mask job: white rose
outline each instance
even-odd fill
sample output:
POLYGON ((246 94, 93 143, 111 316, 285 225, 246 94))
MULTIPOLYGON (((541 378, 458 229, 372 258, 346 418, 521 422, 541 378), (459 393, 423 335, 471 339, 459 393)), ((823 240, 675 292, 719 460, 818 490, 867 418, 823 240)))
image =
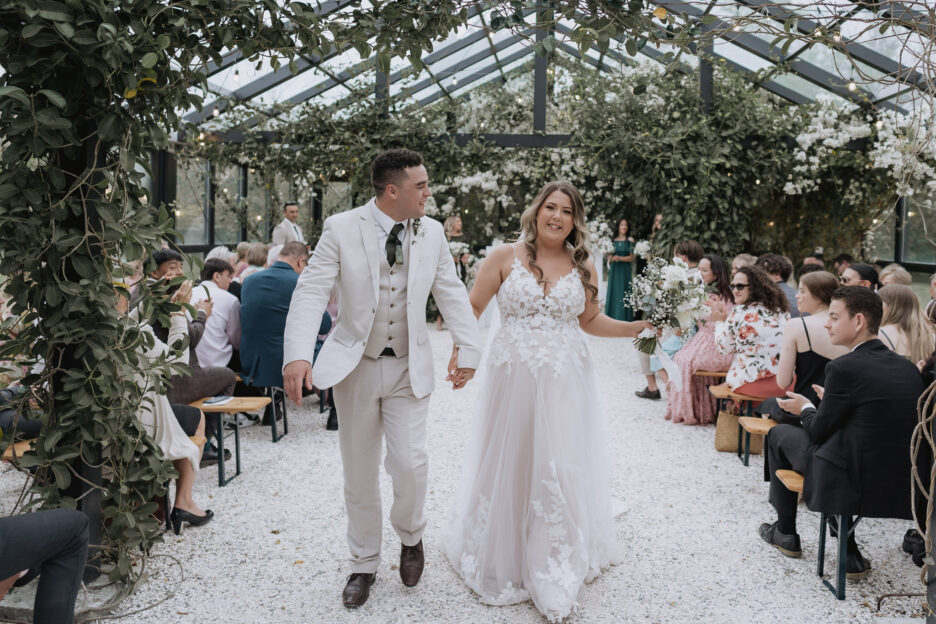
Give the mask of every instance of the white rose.
POLYGON ((686 271, 678 266, 671 265, 665 267, 663 271, 663 286, 666 290, 677 288, 680 283, 685 283, 688 277, 686 271))

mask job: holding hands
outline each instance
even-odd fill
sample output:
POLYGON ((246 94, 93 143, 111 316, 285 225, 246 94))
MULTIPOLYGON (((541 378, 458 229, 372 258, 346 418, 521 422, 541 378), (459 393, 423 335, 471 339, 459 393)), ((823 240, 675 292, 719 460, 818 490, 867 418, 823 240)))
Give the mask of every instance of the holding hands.
POLYGON ((457 361, 458 351, 458 347, 453 344, 453 351, 447 368, 448 374, 445 379, 451 381, 455 390, 462 388, 472 379, 475 373, 475 369, 471 368, 458 368, 457 361))

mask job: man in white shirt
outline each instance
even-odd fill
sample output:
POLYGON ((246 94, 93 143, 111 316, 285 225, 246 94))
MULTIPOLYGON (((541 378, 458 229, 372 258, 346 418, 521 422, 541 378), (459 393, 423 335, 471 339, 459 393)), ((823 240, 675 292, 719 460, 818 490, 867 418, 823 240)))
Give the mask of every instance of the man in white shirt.
POLYGON ((228 289, 233 277, 233 269, 229 263, 216 258, 206 260, 201 274, 202 282, 193 289, 191 302, 193 305, 204 299, 208 299, 213 303, 212 315, 206 320, 204 333, 196 348, 196 353, 202 366, 229 366, 233 351, 239 348, 241 334, 240 313, 240 302, 228 289))
POLYGON ((272 245, 284 245, 288 242, 295 241, 305 243, 304 237, 301 229, 298 224, 299 210, 298 204, 291 202, 287 202, 284 206, 283 211, 284 219, 274 229, 272 235, 272 245))

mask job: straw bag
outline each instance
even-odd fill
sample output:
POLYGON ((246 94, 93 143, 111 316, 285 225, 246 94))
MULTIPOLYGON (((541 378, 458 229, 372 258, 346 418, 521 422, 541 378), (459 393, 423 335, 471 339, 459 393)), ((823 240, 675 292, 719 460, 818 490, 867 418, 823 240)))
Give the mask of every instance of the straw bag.
MULTIPOLYGON (((738 453, 738 422, 739 416, 721 409, 717 416, 715 442, 715 447, 716 451, 738 453)), ((763 440, 763 436, 751 434, 750 451, 751 454, 759 454, 762 452, 763 440)))

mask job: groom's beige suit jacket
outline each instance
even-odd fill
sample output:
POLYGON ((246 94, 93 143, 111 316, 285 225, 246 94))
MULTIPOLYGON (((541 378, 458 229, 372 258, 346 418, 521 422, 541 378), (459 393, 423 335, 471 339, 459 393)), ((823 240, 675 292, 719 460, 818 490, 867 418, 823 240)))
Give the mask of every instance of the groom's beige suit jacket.
MULTIPOLYGON (((349 375, 361 360, 374 322, 379 294, 379 253, 386 253, 379 247, 373 214, 374 198, 368 204, 327 218, 311 262, 299 277, 290 305, 284 336, 284 365, 297 360, 313 361, 316 333, 334 285, 338 283, 339 313, 335 329, 325 342, 313 367, 313 383, 320 388, 331 388, 349 375)), ((431 350, 426 323, 426 302, 431 291, 455 343, 459 347, 458 366, 464 368, 478 368, 481 356, 480 334, 464 285, 458 278, 442 225, 431 218, 422 217, 417 232, 412 231, 412 219, 404 243, 410 247, 406 295, 410 381, 414 397, 421 398, 433 391, 435 383, 431 350)))

